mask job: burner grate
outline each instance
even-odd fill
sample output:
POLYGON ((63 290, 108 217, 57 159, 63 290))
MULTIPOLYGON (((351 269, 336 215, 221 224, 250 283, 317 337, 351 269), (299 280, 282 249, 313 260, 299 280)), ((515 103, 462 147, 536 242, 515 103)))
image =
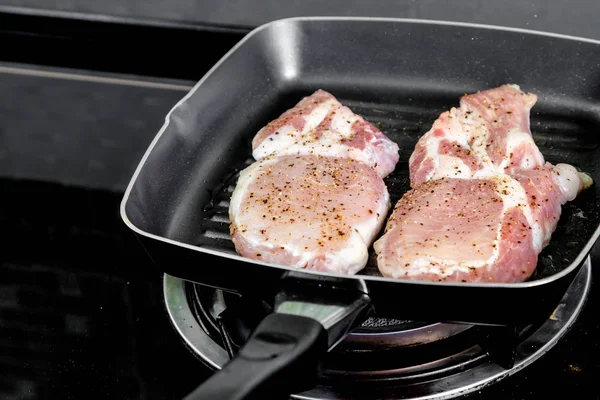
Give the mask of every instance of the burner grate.
MULTIPOLYGON (((475 327, 461 334, 439 341, 404 347, 383 347, 374 351, 359 344, 350 348, 342 343, 328 354, 323 363, 323 372, 315 388, 294 397, 300 399, 386 399, 391 398, 439 400, 463 396, 497 382, 519 371, 538 359, 554 346, 569 329, 579 314, 588 295, 591 281, 591 266, 589 257, 558 306, 556 315, 526 329, 515 332, 518 337, 514 357, 514 365, 507 369, 499 366, 502 358, 494 357, 485 347, 485 341, 494 337, 495 331, 475 327)), ((186 297, 179 295, 165 297, 170 316, 180 333, 184 331, 191 350, 207 363, 217 368, 223 366, 231 357, 214 336, 206 334, 199 324, 191 324, 195 317, 190 303, 182 303, 176 300, 186 297), (196 329, 185 330, 188 326, 196 329)), ((215 290, 166 275, 164 284, 171 294, 175 291, 188 291, 197 287, 202 292, 215 290)), ((202 298, 219 298, 212 294, 206 293, 202 298)), ((232 313, 239 318, 242 314, 232 313)))
POLYGON ((379 330, 377 329, 384 328, 397 327, 405 325, 410 323, 413 321, 405 320, 390 319, 380 318, 376 318, 370 317, 365 320, 361 326, 362 328, 366 328, 374 330, 379 330))
MULTIPOLYGON (((221 346, 227 349, 228 353, 232 357, 262 319, 272 311, 272 306, 263 300, 256 298, 251 298, 188 282, 186 288, 188 303, 201 329, 215 340, 221 346)), ((433 343, 447 339, 472 329, 473 325, 456 324, 428 323, 406 320, 370 317, 348 334, 337 348, 344 352, 349 351, 379 351, 433 343)))

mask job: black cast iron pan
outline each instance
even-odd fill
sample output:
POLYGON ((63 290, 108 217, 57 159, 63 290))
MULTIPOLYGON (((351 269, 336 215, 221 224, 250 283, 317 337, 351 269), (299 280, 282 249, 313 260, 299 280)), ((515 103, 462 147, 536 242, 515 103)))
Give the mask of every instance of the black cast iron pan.
POLYGON ((262 25, 244 38, 174 107, 137 168, 121 204, 121 214, 126 224, 135 232, 155 264, 166 273, 187 280, 267 300, 276 310, 261 323, 241 353, 194 394, 199 398, 276 398, 305 388, 317 374, 318 357, 373 311, 377 316, 424 321, 496 325, 526 324, 550 315, 600 233, 600 187, 595 184, 566 206, 550 244, 541 255, 536 272, 529 281, 517 284, 428 283, 393 280, 379 276, 373 262, 355 277, 294 270, 238 257, 228 234, 228 201, 239 171, 252 162, 250 142, 257 130, 318 88, 329 91, 347 106, 373 123, 400 146, 400 163, 386 180, 393 204, 409 189, 407 161, 418 138, 425 133, 441 112, 457 104, 461 94, 514 82, 539 97, 531 116, 532 131, 539 148, 550 163, 567 162, 590 174, 596 183, 600 178, 600 42, 544 33, 476 25, 412 20, 360 18, 293 18, 262 25))

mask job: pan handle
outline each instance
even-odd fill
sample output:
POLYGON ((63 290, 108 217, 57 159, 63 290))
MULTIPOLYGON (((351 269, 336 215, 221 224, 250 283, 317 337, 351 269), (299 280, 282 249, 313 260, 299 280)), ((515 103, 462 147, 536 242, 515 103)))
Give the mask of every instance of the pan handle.
POLYGON ((321 357, 340 342, 351 330, 362 322, 373 310, 371 302, 364 289, 365 284, 358 280, 348 280, 332 277, 318 277, 291 271, 282 278, 279 292, 275 297, 273 312, 263 319, 234 358, 185 398, 185 400, 214 400, 289 399, 289 395, 310 389, 315 386, 319 373, 321 357))
POLYGON ((327 332, 321 323, 312 318, 299 315, 273 313, 264 318, 238 353, 236 357, 230 361, 219 371, 215 373, 199 387, 187 396, 184 400, 211 400, 288 399, 290 394, 308 389, 314 386, 319 373, 319 360, 328 349, 328 337, 327 332))

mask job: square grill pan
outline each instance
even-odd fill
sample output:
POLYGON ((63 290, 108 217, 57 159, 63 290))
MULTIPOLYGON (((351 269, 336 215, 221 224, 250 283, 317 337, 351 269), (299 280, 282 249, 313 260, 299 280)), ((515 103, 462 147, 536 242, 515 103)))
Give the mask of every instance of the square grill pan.
POLYGON ((549 163, 568 162, 599 181, 600 148, 600 43, 591 40, 513 29, 431 21, 361 18, 295 18, 268 23, 247 35, 170 111, 165 123, 141 161, 127 189, 120 209, 124 222, 135 232, 161 271, 194 282, 268 299, 277 292, 282 278, 291 275, 304 280, 359 288, 369 294, 378 316, 404 319, 495 324, 527 322, 540 315, 547 316, 558 302, 600 233, 600 189, 596 183, 563 208, 562 215, 549 246, 541 253, 535 274, 526 282, 513 284, 491 283, 446 283, 401 281, 381 277, 372 256, 367 267, 356 276, 299 271, 243 258, 236 253, 229 235, 228 203, 240 170, 251 164, 251 139, 260 128, 318 88, 329 91, 343 103, 375 125, 400 146, 400 160, 395 171, 385 179, 393 206, 409 188, 407 161, 419 137, 427 131, 440 113, 458 104, 460 95, 513 82, 540 98, 531 113, 531 128, 535 141, 549 163), (449 299, 458 306, 442 307, 449 299))

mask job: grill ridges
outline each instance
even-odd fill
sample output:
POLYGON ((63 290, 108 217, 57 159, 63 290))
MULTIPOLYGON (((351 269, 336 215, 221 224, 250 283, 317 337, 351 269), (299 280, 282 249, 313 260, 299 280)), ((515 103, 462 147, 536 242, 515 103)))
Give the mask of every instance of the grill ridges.
MULTIPOLYGON (((376 126, 400 147, 400 160, 394 172, 384 179, 393 205, 410 189, 408 160, 418 139, 430 129, 434 121, 439 115, 435 110, 416 105, 406 104, 401 105, 368 103, 340 99, 341 102, 376 126)), ((594 122, 538 112, 533 112, 531 116, 531 130, 537 145, 547 161, 554 163, 567 162, 585 170, 585 163, 594 164, 594 151, 600 144, 596 135, 590 135, 589 131, 595 128, 594 122)), ((229 234, 229 200, 234 189, 240 172, 254 161, 251 154, 250 139, 241 144, 246 147, 246 157, 233 165, 211 197, 209 202, 203 206, 205 213, 201 225, 201 233, 197 244, 206 247, 231 253, 236 253, 229 234)), ((564 241, 552 241, 554 250, 546 249, 540 256, 539 267, 533 277, 548 275, 569 264, 583 244, 580 239, 590 235, 574 235, 572 227, 565 232, 569 239, 564 241), (565 242, 570 242, 569 247, 565 246, 565 242)), ((568 220, 582 226, 583 220, 587 219, 586 211, 576 206, 578 200, 563 207, 563 221, 568 220), (583 216, 579 221, 573 215, 583 216)), ((367 266, 361 274, 380 275, 372 256, 367 266)), ((590 199, 581 201, 596 201, 592 194, 590 199)), ((592 211, 598 207, 589 207, 592 211)))

